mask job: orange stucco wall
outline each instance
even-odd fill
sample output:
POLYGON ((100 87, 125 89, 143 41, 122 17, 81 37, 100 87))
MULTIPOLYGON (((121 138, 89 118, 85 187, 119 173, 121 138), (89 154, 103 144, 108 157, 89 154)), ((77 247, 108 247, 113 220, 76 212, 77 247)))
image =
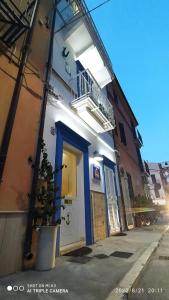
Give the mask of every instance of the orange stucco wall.
MULTIPOLYGON (((32 176, 32 171, 31 167, 28 163, 28 157, 30 156, 35 157, 36 146, 37 142, 40 114, 43 92, 44 76, 46 65, 48 52, 50 33, 50 29, 45 24, 47 16, 51 15, 51 8, 52 0, 41 0, 37 17, 27 66, 31 67, 31 70, 27 68, 23 82, 13 127, 3 175, 3 180, 0 186, 0 211, 4 211, 27 210, 29 201, 28 194, 30 191, 32 176)), ((3 134, 10 105, 16 79, 18 68, 3 52, 0 44, 0 145, 1 143, 3 134)), ((15 54, 19 55, 19 49, 22 45, 21 40, 18 43, 15 54)))
POLYGON ((3 134, 6 120, 7 118, 8 113, 12 95, 16 77, 17 72, 17 68, 16 67, 13 63, 9 63, 9 60, 4 55, 0 55, 0 145, 1 143, 3 134))
POLYGON ((27 83, 29 83, 29 88, 32 88, 39 96, 36 97, 23 87, 21 91, 19 102, 14 124, 5 166, 2 185, 1 183, 0 188, 0 210, 22 210, 27 208, 28 204, 28 199, 27 195, 30 191, 30 187, 32 174, 32 170, 30 166, 27 161, 29 156, 34 157, 36 145, 40 110, 41 103, 39 98, 42 93, 42 82, 36 78, 29 80, 27 78, 27 83))

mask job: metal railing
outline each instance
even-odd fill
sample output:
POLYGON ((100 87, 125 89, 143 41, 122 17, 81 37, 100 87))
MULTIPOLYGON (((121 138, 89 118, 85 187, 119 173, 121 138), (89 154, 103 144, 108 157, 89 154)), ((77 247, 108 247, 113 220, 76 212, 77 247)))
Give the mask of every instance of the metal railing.
POLYGON ((60 1, 57 6, 57 11, 59 19, 61 19, 60 29, 59 27, 56 32, 61 30, 63 28, 70 23, 71 23, 71 21, 75 19, 79 12, 79 9, 77 5, 76 0, 70 0, 66 1, 62 0, 64 1, 60 1))
POLYGON ((12 0, 1 0, 0 3, 0 40, 4 43, 9 47, 11 47, 20 37, 23 33, 31 27, 32 19, 33 21, 34 10, 36 2, 35 0, 30 1, 26 1, 26 0, 22 2, 20 1, 16 2, 12 0))
POLYGON ((137 134, 137 139, 138 139, 141 145, 143 145, 143 140, 141 135, 139 131, 137 129, 137 133, 136 136, 137 134))
POLYGON ((74 96, 74 98, 73 102, 78 100, 83 99, 86 97, 90 97, 97 107, 112 124, 114 124, 114 116, 113 107, 112 105, 106 96, 103 92, 98 84, 88 69, 86 69, 78 74, 78 75, 71 80, 71 83, 74 88, 76 87, 76 91, 72 88, 74 96))

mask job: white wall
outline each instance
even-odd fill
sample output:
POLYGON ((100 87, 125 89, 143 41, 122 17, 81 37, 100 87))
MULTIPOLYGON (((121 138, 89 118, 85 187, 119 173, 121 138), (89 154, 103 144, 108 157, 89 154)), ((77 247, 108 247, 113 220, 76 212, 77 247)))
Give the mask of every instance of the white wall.
POLYGON ((72 79, 75 77, 76 73, 76 63, 75 63, 71 48, 69 46, 62 38, 61 34, 59 33, 55 35, 54 44, 54 49, 53 62, 52 66, 53 68, 67 84, 72 86, 72 79), (66 52, 70 51, 69 52, 69 54, 67 57, 63 57, 62 52, 65 47, 66 47, 66 52))
POLYGON ((95 191, 103 193, 105 192, 104 181, 103 164, 95 161, 94 158, 90 157, 89 160, 89 166, 90 182, 90 189, 93 191, 95 191), (93 165, 99 166, 100 168, 100 170, 101 180, 95 179, 93 176, 93 165))
MULTIPOLYGON (((73 130, 78 133, 92 144, 90 148, 90 153, 93 154, 93 152, 97 150, 102 154, 106 156, 113 161, 115 161, 115 157, 114 153, 110 148, 114 149, 114 145, 112 137, 109 133, 98 134, 93 131, 89 126, 76 115, 70 107, 71 101, 73 100, 73 96, 71 92, 61 79, 54 74, 52 74, 51 83, 54 87, 55 93, 60 96, 63 101, 57 105, 56 100, 52 99, 52 106, 50 100, 47 107, 45 126, 45 130, 47 131, 45 135, 47 137, 51 126, 55 126, 55 122, 60 121, 64 123, 73 130), (105 146, 104 142, 105 142, 109 145, 105 146)), ((53 142, 52 147, 53 149, 53 142)))
POLYGON ((99 140, 97 135, 92 134, 92 131, 89 131, 87 127, 83 125, 83 121, 80 120, 78 116, 71 112, 70 116, 63 108, 60 104, 56 104, 56 107, 48 103, 47 108, 46 117, 45 121, 44 138, 47 146, 49 158, 53 165, 55 165, 56 142, 56 134, 53 136, 50 132, 51 127, 55 127, 55 122, 60 121, 62 122, 92 144, 89 147, 90 167, 90 179, 91 189, 97 191, 104 192, 103 183, 102 178, 103 180, 102 166, 101 169, 101 182, 95 181, 92 178, 92 162, 93 152, 96 151, 110 159, 111 161, 115 162, 115 154, 110 147, 110 143, 105 145, 105 140, 99 140))
MULTIPOLYGON (((56 140, 56 134, 54 135, 51 134, 51 127, 55 127, 55 122, 60 121, 91 143, 89 147, 90 167, 89 165, 90 175, 90 183, 91 189, 97 191, 104 192, 103 175, 103 170, 101 165, 101 180, 100 182, 93 179, 92 168, 92 164, 93 152, 96 151, 105 156, 109 159, 114 162, 116 161, 115 154, 113 150, 114 146, 112 135, 108 133, 98 134, 91 128, 82 120, 78 116, 71 108, 70 106, 73 99, 73 94, 69 87, 70 87, 76 90, 76 85, 72 85, 72 80, 76 75, 76 65, 71 48, 68 45, 64 40, 65 29, 55 34, 53 62, 53 67, 54 71, 52 74, 50 83, 54 88, 55 93, 60 96, 63 101, 60 103, 56 103, 56 100, 53 99, 48 102, 46 113, 45 126, 44 133, 44 137, 48 150, 49 158, 53 165, 55 164, 56 140), (62 52, 64 47, 66 47, 66 51, 70 51, 68 57, 63 57, 62 52), (70 69, 70 74, 67 73, 65 66, 67 64, 70 69)), ((56 22, 56 31, 58 27, 59 29, 59 24, 56 22)), ((106 89, 104 88, 102 93, 106 94, 106 89)))
MULTIPOLYGON (((55 89, 56 93, 57 93, 62 96, 64 100, 64 104, 68 106, 70 108, 71 101, 73 100, 73 90, 76 91, 77 87, 76 88, 76 83, 74 79, 77 73, 76 63, 74 58, 72 49, 64 39, 66 27, 65 28, 65 29, 60 31, 55 34, 54 44, 53 57, 53 63, 52 65, 55 72, 59 74, 59 76, 63 79, 60 79, 56 76, 53 73, 51 81, 51 85, 53 85, 55 89), (66 52, 69 51, 69 55, 67 57, 63 57, 62 52, 64 47, 66 47, 66 52), (64 84, 64 82, 70 87, 72 88, 72 94, 64 84), (65 63, 70 69, 70 74, 68 74, 66 70, 65 63)), ((112 139, 108 133, 104 133, 100 136, 114 148, 113 142, 112 139)), ((59 23, 58 25, 59 19, 56 23, 56 31, 59 27, 59 23)), ((102 92, 106 95, 106 88, 102 88, 102 92)), ((65 7, 65 0, 64 3, 60 4, 60 5, 64 4, 65 7)), ((101 150, 102 152, 102 148, 101 146, 101 150)))

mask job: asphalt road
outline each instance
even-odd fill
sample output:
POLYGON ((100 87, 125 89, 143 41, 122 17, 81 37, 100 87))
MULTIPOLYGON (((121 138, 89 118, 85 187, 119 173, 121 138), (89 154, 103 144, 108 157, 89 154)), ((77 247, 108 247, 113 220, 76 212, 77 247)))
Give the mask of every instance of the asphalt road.
MULTIPOLYGON (((151 258, 149 263, 146 267, 141 276, 133 288, 128 298, 130 300, 169 300, 169 231, 166 232, 161 241, 159 246, 151 258)), ((147 230, 159 231, 163 230, 164 225, 169 225, 169 216, 165 215, 163 218, 159 219, 158 224, 148 227, 147 230)))

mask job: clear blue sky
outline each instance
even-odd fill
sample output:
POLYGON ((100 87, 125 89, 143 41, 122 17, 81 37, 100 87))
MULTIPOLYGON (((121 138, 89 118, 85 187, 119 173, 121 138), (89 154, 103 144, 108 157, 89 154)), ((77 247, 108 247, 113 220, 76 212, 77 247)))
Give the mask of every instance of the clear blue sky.
MULTIPOLYGON (((145 160, 158 162, 162 161, 169 160, 169 0, 112 0, 92 13, 92 16, 108 52, 113 64, 114 70, 125 94, 139 122, 139 129, 142 135, 144 142, 144 146, 142 149, 142 155, 145 160)), ((102 0, 86 0, 89 10, 104 1, 102 0)))

